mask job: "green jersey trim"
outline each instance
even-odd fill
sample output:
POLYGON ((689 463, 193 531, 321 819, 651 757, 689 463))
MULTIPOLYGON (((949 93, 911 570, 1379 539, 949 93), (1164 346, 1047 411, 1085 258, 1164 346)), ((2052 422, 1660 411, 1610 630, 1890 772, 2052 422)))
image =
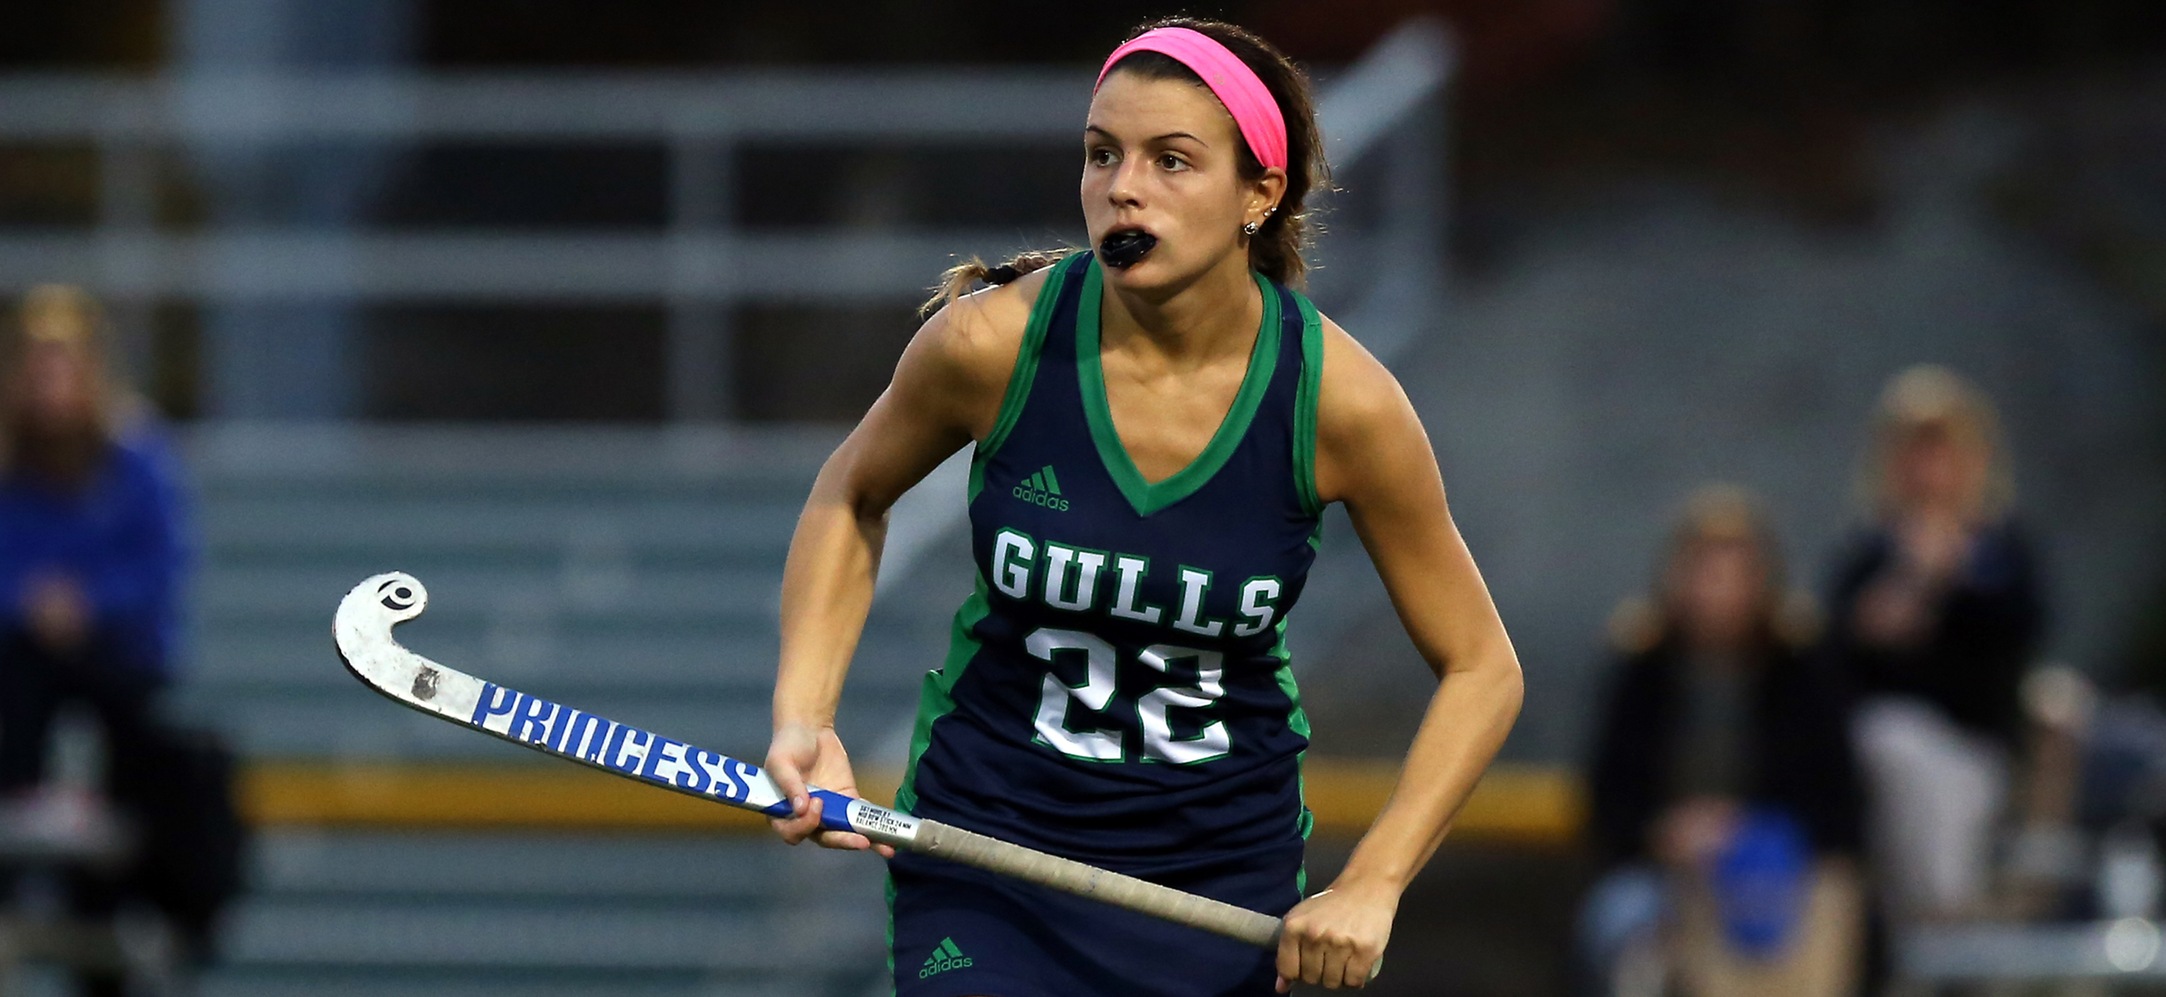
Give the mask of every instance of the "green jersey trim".
MULTIPOLYGON (((1281 662, 1275 674, 1278 686, 1289 702, 1288 728, 1306 738, 1311 737, 1311 729, 1291 666, 1291 656, 1286 641, 1287 619, 1281 619, 1277 626, 1277 641, 1270 653, 1281 662)), ((1296 754, 1298 796, 1301 802, 1297 825, 1301 838, 1306 842, 1311 836, 1314 825, 1314 815, 1306 803, 1305 768, 1306 749, 1296 754)), ((1307 872, 1305 860, 1296 874, 1296 896, 1306 897, 1307 872)))
POLYGON ((1263 294, 1263 318, 1242 383, 1232 405, 1205 449, 1185 468, 1155 485, 1145 481, 1120 439, 1110 413, 1100 356, 1102 272, 1094 258, 1084 275, 1076 321, 1076 348, 1082 400, 1091 435, 1105 467, 1138 516, 1149 516, 1184 499, 1206 484, 1239 446, 1269 386, 1278 358, 1280 335, 1280 297, 1264 277, 1252 274, 1263 294))
POLYGON ((1310 300, 1298 292, 1293 293, 1303 321, 1301 352, 1303 365, 1296 396, 1293 464, 1296 476, 1296 486, 1305 510, 1312 515, 1320 515, 1324 509, 1317 492, 1315 473, 1318 409, 1323 360, 1322 317, 1310 300))
POLYGON ((1033 305, 1015 363, 993 428, 975 448, 970 470, 967 499, 973 502, 983 487, 983 467, 1010 434, 1021 415, 1033 385, 1043 344, 1063 288, 1074 267, 1072 257, 1055 262, 1033 305))
POLYGON ((927 673, 924 680, 905 771, 895 797, 895 810, 911 813, 917 801, 914 782, 920 758, 929 747, 934 723, 955 709, 953 688, 983 645, 973 634, 974 628, 990 614, 986 583, 981 573, 974 589, 955 616, 948 655, 941 668, 927 673))

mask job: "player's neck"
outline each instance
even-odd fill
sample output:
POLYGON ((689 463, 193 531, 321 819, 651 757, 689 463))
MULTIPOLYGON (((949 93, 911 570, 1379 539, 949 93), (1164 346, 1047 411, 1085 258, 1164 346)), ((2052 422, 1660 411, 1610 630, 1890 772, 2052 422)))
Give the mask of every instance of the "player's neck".
POLYGON ((1147 342, 1152 350, 1178 362, 1208 361, 1223 352, 1248 349, 1261 318, 1261 297, 1243 254, 1202 274, 1170 295, 1161 297, 1119 292, 1109 287, 1101 318, 1102 345, 1117 348, 1129 345, 1133 336, 1147 342))

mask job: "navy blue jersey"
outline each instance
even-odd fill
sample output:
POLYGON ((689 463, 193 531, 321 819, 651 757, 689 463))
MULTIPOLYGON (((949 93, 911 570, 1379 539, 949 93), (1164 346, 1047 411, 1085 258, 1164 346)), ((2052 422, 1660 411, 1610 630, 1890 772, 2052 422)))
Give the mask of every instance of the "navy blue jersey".
POLYGON ((1301 799, 1299 766, 1308 732, 1285 651, 1284 629, 1314 559, 1320 526, 1312 467, 1322 320, 1305 297, 1259 276, 1265 311, 1249 366, 1234 403, 1208 446, 1186 469, 1155 485, 1144 482, 1112 427, 1099 357, 1102 272, 1087 251, 1056 263, 1037 299, 995 427, 977 448, 968 480, 977 588, 957 615, 949 658, 928 677, 898 808, 1109 868, 1166 880, 1259 864, 1296 872, 1310 820, 1301 799))

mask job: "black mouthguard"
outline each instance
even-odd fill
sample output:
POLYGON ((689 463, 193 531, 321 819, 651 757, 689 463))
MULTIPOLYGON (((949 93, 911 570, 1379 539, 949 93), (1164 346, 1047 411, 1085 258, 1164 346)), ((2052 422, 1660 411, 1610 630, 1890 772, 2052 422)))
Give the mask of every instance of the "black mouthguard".
POLYGON ((1109 235, 1102 241, 1099 252, 1100 259, 1107 265, 1117 269, 1126 269, 1141 261, 1157 244, 1157 237, 1141 229, 1127 229, 1109 235))

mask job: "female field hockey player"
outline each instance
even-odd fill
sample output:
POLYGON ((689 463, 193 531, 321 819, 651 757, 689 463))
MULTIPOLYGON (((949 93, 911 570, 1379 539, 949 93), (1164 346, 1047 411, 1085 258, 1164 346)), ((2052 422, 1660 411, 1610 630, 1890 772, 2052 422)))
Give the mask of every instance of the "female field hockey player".
MULTIPOLYGON (((1303 201, 1326 173, 1309 90, 1299 69, 1262 39, 1229 24, 1180 19, 1161 22, 1117 48, 1101 74, 1084 130, 1081 200, 1093 251, 1025 255, 1001 267, 960 266, 900 361, 891 385, 819 473, 787 559, 770 772, 798 808, 775 827, 792 844, 815 834, 819 807, 804 796, 806 782, 854 795, 853 772, 832 724, 842 682, 869 608, 888 507, 958 447, 975 445, 968 497, 978 584, 957 615, 950 655, 927 679, 898 808, 1286 918, 1276 954, 938 860, 891 855, 893 976, 906 997, 1073 997, 1080 994, 1252 995, 1286 991, 1294 981, 1359 988, 1382 954, 1402 890, 1430 856, 1511 725, 1523 696, 1518 662, 1483 582, 1451 519, 1434 457, 1414 410, 1388 371, 1292 288, 1303 276, 1303 201), (1309 733, 1289 668, 1283 631, 1318 546, 1320 514, 1343 502, 1413 641, 1441 679, 1391 798, 1329 889, 1304 899, 1301 758, 1309 733)), ((871 848, 861 835, 819 832, 827 847, 871 848)))

